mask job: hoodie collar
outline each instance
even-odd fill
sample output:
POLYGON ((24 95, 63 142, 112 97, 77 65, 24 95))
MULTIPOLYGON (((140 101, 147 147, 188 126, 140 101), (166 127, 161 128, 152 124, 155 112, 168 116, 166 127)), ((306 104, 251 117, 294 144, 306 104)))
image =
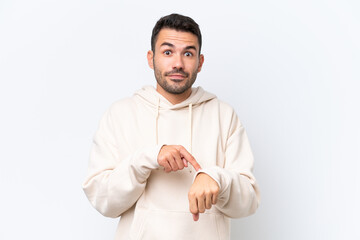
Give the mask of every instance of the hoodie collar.
POLYGON ((160 109, 164 109, 175 110, 185 108, 189 106, 190 103, 194 107, 195 107, 200 104, 204 102, 205 102, 217 97, 213 94, 205 91, 200 87, 196 87, 192 89, 191 95, 185 100, 184 101, 177 104, 173 104, 160 94, 156 90, 153 86, 145 86, 136 92, 134 95, 151 105, 155 108, 155 107, 159 106, 160 109))

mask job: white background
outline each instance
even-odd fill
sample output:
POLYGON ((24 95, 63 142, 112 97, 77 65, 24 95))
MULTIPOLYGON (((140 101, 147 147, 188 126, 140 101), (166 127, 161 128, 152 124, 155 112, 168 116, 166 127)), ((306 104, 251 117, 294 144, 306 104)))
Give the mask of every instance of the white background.
POLYGON ((152 70, 147 66, 146 52, 150 47, 151 30, 158 18, 173 12, 189 15, 197 21, 202 29, 205 63, 196 83, 233 106, 247 130, 256 159, 255 174, 261 187, 262 203, 256 214, 248 218, 232 221, 232 239, 284 240, 303 239, 359 239, 360 190, 360 129, 359 97, 360 83, 360 4, 358 0, 248 1, 173 1, 48 0, 0 0, 0 7, 0 132, 0 239, 113 239, 118 219, 104 218, 91 207, 81 188, 85 175, 92 138, 102 114, 112 102, 131 95, 143 85, 155 84, 152 70))

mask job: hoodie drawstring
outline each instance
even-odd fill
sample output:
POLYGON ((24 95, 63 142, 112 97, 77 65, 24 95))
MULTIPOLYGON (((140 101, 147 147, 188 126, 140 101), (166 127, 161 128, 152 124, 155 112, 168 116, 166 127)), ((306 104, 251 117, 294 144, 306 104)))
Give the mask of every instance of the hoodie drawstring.
MULTIPOLYGON (((189 151, 191 155, 192 153, 192 103, 190 103, 189 106, 189 151)), ((190 174, 192 172, 192 168, 191 164, 188 165, 189 170, 190 174)))
POLYGON ((156 145, 158 145, 158 120, 159 114, 160 102, 160 98, 158 98, 157 105, 156 110, 157 108, 156 113, 156 121, 155 119, 156 123, 156 128, 155 126, 156 134, 156 145))
POLYGON ((189 152, 192 153, 192 103, 190 103, 189 106, 189 152))

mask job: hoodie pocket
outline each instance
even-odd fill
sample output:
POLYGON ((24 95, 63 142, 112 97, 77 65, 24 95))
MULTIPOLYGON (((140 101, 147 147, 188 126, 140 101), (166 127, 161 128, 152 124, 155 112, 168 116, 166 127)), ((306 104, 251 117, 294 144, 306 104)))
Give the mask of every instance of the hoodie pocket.
POLYGON ((180 212, 160 210, 150 210, 141 208, 137 208, 135 211, 134 220, 130 230, 130 239, 135 240, 170 240, 168 239, 177 240, 205 239, 210 240, 229 239, 229 231, 227 222, 222 215, 209 213, 200 214, 200 218, 197 222, 193 221, 192 214, 187 212, 180 212))

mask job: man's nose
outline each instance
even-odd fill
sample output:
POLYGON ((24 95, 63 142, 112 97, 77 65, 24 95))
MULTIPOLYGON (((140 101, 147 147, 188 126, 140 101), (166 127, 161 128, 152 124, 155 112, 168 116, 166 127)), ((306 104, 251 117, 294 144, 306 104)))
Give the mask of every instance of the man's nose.
POLYGON ((173 68, 182 69, 184 69, 184 63, 182 55, 175 55, 173 59, 173 68))

